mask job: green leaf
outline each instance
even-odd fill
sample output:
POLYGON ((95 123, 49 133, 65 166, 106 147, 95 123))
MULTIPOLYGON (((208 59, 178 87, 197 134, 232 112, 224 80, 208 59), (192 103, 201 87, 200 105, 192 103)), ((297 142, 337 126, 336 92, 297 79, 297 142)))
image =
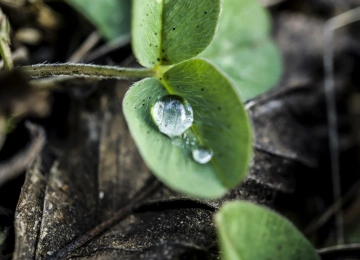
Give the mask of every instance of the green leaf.
POLYGON ((173 189, 195 196, 206 198, 214 198, 223 195, 227 189, 235 186, 245 177, 252 154, 252 138, 249 120, 239 97, 227 79, 205 60, 193 59, 176 65, 167 71, 161 80, 154 78, 149 78, 135 84, 126 94, 123 103, 124 113, 134 139, 146 163, 156 176, 173 189), (192 126, 181 136, 174 138, 170 138, 160 132, 151 115, 151 111, 158 100, 169 94, 176 95, 186 100, 188 104, 192 107, 194 120, 192 126), (192 151, 199 144, 208 148, 214 153, 212 159, 207 164, 199 164, 192 158, 192 151))
POLYGON ((220 10, 220 0, 141 0, 133 0, 132 36, 133 50, 140 64, 146 67, 152 67, 156 65, 168 65, 178 63, 196 56, 206 48, 213 38, 216 28, 220 10))
POLYGON ((280 55, 276 47, 269 38, 270 32, 270 19, 265 9, 255 0, 224 0, 219 21, 219 26, 213 41, 200 56, 210 60, 223 71, 229 75, 236 86, 243 100, 247 100, 256 96, 264 92, 276 84, 279 79, 282 69, 281 60, 280 55))
POLYGON ((236 201, 234 202, 226 203, 215 216, 215 220, 217 228, 222 256, 221 258, 225 260, 251 260, 256 259, 260 260, 265 259, 288 260, 288 259, 321 260, 315 250, 302 234, 286 219, 274 212, 261 206, 242 201, 236 201))
POLYGON ((84 15, 90 22, 94 24, 105 38, 110 41, 114 40, 119 37, 130 33, 130 12, 131 2, 127 0, 64 0, 69 4, 74 7, 77 11, 84 15))

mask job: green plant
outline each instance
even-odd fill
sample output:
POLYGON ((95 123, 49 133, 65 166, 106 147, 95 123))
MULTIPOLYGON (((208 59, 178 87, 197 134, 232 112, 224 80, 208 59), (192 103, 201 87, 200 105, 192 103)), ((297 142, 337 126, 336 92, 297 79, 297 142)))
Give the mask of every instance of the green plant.
POLYGON ((277 259, 319 260, 320 258, 313 247, 291 223, 276 213, 268 209, 248 202, 237 201, 225 204, 216 215, 215 218, 221 250, 221 258, 225 260, 277 259))
MULTIPOLYGON (((75 75, 87 77, 118 78, 146 78, 132 85, 123 101, 124 113, 131 132, 146 163, 156 176, 173 189, 195 196, 206 198, 218 197, 237 184, 245 177, 252 156, 252 134, 250 122, 242 102, 251 98, 267 90, 277 81, 281 71, 280 59, 276 48, 269 38, 269 19, 266 12, 254 0, 224 0, 221 13, 221 0, 215 0, 155 0, 134 0, 132 21, 133 51, 140 64, 146 67, 141 69, 77 64, 36 65, 22 68, 30 76, 75 75), (233 22, 235 15, 243 22, 233 22)), ((223 259, 320 259, 313 247, 290 222, 270 210, 245 202, 232 202, 224 205, 215 216, 223 259)), ((113 40, 118 36, 111 19, 107 19, 103 14, 93 20, 108 40, 113 40)), ((89 20, 96 15, 91 1, 86 4, 80 1, 66 0, 79 9, 90 8, 85 12, 89 20)))
POLYGON ((221 196, 230 188, 235 187, 245 176, 252 156, 252 134, 249 120, 241 99, 245 100, 259 94, 273 85, 277 79, 281 69, 278 52, 269 39, 269 20, 266 13, 254 0, 224 0, 220 16, 221 0, 164 1, 144 0, 133 0, 132 41, 134 54, 144 69, 136 69, 80 64, 36 65, 22 68, 29 76, 74 75, 93 77, 98 76, 110 78, 149 77, 131 86, 123 101, 124 113, 134 139, 146 163, 156 176, 173 189, 195 196, 206 198, 213 198, 221 196), (239 14, 246 22, 242 23, 234 22, 234 13, 239 14))

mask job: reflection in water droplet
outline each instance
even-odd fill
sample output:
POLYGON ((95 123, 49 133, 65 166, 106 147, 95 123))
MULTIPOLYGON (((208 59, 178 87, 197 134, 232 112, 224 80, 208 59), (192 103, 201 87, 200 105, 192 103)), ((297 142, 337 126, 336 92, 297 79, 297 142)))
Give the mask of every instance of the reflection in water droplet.
POLYGON ((192 155, 194 160, 199 163, 201 164, 205 164, 209 162, 213 156, 213 152, 210 150, 204 147, 200 147, 192 151, 192 155))
POLYGON ((190 105, 182 98, 178 96, 174 95, 166 95, 156 102, 152 110, 152 116, 160 131, 165 134, 172 138, 180 135, 193 124, 193 111, 190 105))

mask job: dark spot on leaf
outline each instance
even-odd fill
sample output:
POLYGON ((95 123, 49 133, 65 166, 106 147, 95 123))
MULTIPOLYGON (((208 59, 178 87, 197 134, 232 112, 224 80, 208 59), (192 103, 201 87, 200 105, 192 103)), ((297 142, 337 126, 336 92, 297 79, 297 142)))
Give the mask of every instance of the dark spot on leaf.
POLYGON ((157 58, 157 61, 160 61, 160 58, 157 58))
POLYGON ((151 46, 152 46, 151 42, 150 45, 151 46))
POLYGON ((162 52, 165 52, 164 48, 163 50, 162 48, 162 52))
POLYGON ((207 14, 207 12, 204 12, 204 14, 207 14))
POLYGON ((174 31, 176 28, 173 28, 174 31))
POLYGON ((199 26, 195 27, 198 28, 199 28, 199 26))
POLYGON ((204 88, 201 88, 201 91, 204 91, 204 88))
POLYGON ((156 45, 155 47, 157 48, 159 46, 156 45))
POLYGON ((154 34, 157 35, 156 31, 154 34))
POLYGON ((221 109, 221 107, 216 108, 220 111, 221 109))
POLYGON ((162 80, 162 78, 159 79, 162 80))

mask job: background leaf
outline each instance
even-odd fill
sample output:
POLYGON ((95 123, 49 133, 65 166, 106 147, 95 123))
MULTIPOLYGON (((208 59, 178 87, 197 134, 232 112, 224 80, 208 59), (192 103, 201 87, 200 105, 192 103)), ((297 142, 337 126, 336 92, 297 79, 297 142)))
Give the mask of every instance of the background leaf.
POLYGON ((180 1, 174 0, 160 0, 156 1, 152 0, 133 0, 133 16, 132 20, 133 50, 140 64, 146 67, 152 67, 159 64, 168 65, 178 63, 196 56, 208 46, 214 35, 220 10, 220 0, 184 0, 180 1))
POLYGON ((115 39, 123 35, 130 33, 130 14, 131 0, 103 0, 99 1, 89 0, 64 0, 82 14, 91 22, 94 24, 105 38, 110 41, 115 39))
POLYGON ((278 81, 282 69, 280 55, 274 43, 269 39, 270 29, 270 21, 266 11, 256 0, 224 0, 219 21, 219 26, 213 41, 200 56, 211 60, 220 68, 229 75, 236 85, 239 92, 243 100, 247 100, 252 98, 259 94, 264 92, 274 85, 278 81))
POLYGON ((319 260, 320 258, 313 247, 306 239, 289 221, 272 211, 254 204, 242 201, 237 201, 225 204, 215 216, 219 239, 223 254, 222 259, 229 259, 233 260, 238 259, 244 260, 261 259, 274 259, 281 260, 294 259, 319 260))
POLYGON ((228 80, 211 65, 202 59, 195 59, 178 64, 166 72, 162 81, 154 78, 144 80, 135 84, 127 93, 124 99, 124 113, 134 138, 144 159, 154 174, 173 189, 192 195, 207 198, 217 197, 223 195, 227 189, 236 185, 243 179, 246 173, 251 155, 251 133, 248 118, 243 106, 237 94, 228 80), (186 136, 191 136, 214 152, 212 160, 206 164, 199 164, 193 160, 191 153, 194 148, 185 137, 170 138, 161 133, 151 117, 151 107, 162 97, 169 94, 178 95, 185 99, 193 108, 194 118, 193 126, 185 132, 186 136))

